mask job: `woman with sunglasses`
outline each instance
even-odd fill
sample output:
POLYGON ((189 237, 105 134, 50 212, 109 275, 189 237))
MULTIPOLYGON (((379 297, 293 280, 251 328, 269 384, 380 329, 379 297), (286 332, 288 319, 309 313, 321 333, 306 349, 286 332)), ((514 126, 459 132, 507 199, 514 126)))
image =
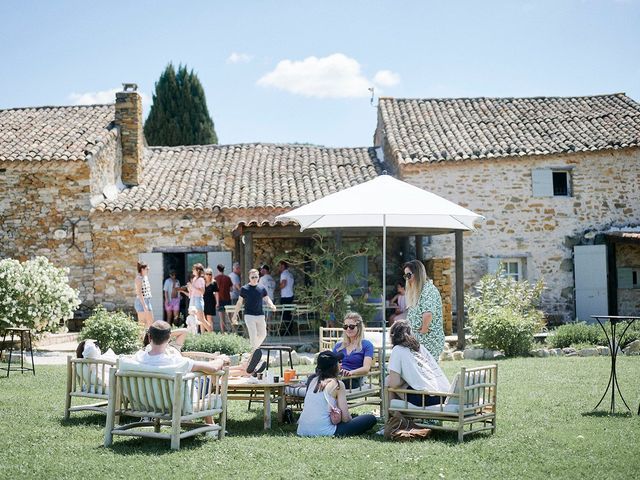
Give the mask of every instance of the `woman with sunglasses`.
MULTIPOLYGON (((204 271, 205 288, 203 297, 204 301, 204 312, 206 319, 212 330, 214 330, 214 319, 216 312, 216 307, 218 300, 218 293, 219 289, 217 284, 213 277, 213 270, 207 267, 204 271)), ((220 321, 220 331, 224 333, 224 326, 222 318, 220 321)))
POLYGON ((348 312, 345 316, 343 322, 343 339, 336 344, 333 349, 334 353, 341 357, 341 363, 340 372, 343 377, 346 388, 356 388, 360 387, 362 381, 362 377, 350 379, 347 377, 367 374, 371 369, 374 353, 374 345, 369 340, 363 339, 364 335, 363 320, 360 314, 353 312, 348 312))
POLYGON ((418 342, 425 347, 434 358, 438 361, 444 348, 445 339, 443 327, 442 300, 440 293, 433 283, 427 276, 424 265, 419 260, 413 260, 404 264, 404 278, 406 282, 406 290, 407 320, 418 342))
POLYGON ((237 325, 238 315, 244 304, 244 318, 250 341, 253 353, 258 349, 267 336, 266 323, 263 307, 263 301, 267 303, 268 307, 274 312, 276 308, 266 290, 263 286, 258 285, 259 277, 259 271, 252 268, 249 272, 249 283, 241 287, 240 291, 240 295, 237 301, 232 322, 237 325))
POLYGON ((197 263, 192 266, 193 280, 187 284, 189 295, 189 307, 196 307, 196 315, 201 326, 201 332, 209 332, 213 330, 213 325, 207 321, 204 311, 204 294, 206 286, 204 276, 204 267, 201 263, 197 263))

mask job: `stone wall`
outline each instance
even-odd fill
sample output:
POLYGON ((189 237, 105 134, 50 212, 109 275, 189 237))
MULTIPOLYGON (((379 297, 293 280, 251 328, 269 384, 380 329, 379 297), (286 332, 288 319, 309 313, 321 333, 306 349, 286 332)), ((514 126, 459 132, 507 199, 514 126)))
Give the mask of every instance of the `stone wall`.
MULTIPOLYGON (((544 297, 544 308, 548 313, 561 312, 567 320, 572 317, 574 308, 572 243, 571 239, 588 230, 603 230, 609 227, 640 223, 640 192, 637 181, 640 176, 640 148, 603 152, 554 156, 447 162, 402 166, 401 178, 483 215, 485 220, 479 223, 477 231, 464 233, 465 289, 469 287, 488 271, 488 256, 521 257, 525 260, 528 280, 544 279, 546 286, 544 297), (532 197, 532 172, 534 168, 571 168, 572 195, 567 197, 532 197)), ((428 256, 437 257, 454 256, 454 235, 433 236, 428 249, 428 256)))
POLYGON ((443 322, 445 334, 450 336, 453 332, 452 313, 452 287, 451 274, 452 258, 434 258, 425 261, 427 276, 432 279, 434 284, 441 294, 443 307, 443 322))
POLYGON ((87 163, 79 161, 43 162, 22 161, 18 162, 0 162, 0 258, 10 257, 23 261, 36 256, 45 256, 56 266, 70 268, 70 286, 79 290, 81 301, 91 304, 93 300, 93 247, 89 217, 90 207, 90 176, 87 163))
MULTIPOLYGON (((622 315, 637 316, 640 312, 640 288, 629 289, 625 288, 618 288, 617 293, 618 314, 622 315)), ((630 244, 616 244, 616 268, 629 267, 640 269, 640 245, 630 244)))
POLYGON ((113 129, 97 153, 88 157, 88 162, 91 174, 90 187, 92 204, 96 205, 105 199, 106 195, 110 197, 117 194, 117 186, 121 183, 122 151, 118 137, 118 133, 117 129, 113 129))
POLYGON ((204 247, 212 247, 233 252, 235 242, 230 233, 237 223, 231 221, 227 223, 219 216, 211 212, 122 212, 118 213, 94 212, 92 216, 95 258, 95 301, 102 303, 106 302, 118 308, 131 308, 135 297, 134 282, 139 254, 151 252, 157 248, 204 247))

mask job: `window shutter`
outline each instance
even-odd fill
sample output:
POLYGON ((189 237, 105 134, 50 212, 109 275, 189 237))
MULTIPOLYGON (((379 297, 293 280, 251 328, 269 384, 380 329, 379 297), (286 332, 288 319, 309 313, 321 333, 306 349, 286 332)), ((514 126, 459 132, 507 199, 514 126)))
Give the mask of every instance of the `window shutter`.
POLYGON ((551 169, 532 169, 532 195, 535 197, 554 197, 553 182, 553 175, 551 169))
POLYGON ((488 257, 488 268, 487 270, 489 274, 493 274, 497 272, 499 270, 500 262, 501 259, 497 257, 488 257))
POLYGON ((617 268, 617 278, 618 288, 623 289, 629 289, 633 288, 633 269, 628 267, 623 267, 621 268, 617 268))
MULTIPOLYGON (((212 269, 214 278, 219 273, 216 269, 217 265, 221 264, 225 266, 225 274, 229 275, 232 269, 232 256, 231 252, 223 251, 218 252, 207 252, 207 259, 208 267, 212 269)), ((253 266, 250 268, 258 268, 253 266)))

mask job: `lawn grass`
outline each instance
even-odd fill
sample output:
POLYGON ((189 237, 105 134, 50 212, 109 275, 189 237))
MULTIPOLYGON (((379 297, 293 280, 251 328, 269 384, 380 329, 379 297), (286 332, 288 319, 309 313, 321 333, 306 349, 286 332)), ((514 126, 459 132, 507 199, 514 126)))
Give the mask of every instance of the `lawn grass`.
MULTIPOLYGON (((65 375, 65 366, 37 367, 37 375, 13 373, 9 378, 0 378, 0 478, 186 478, 241 478, 245 479, 345 477, 349 479, 372 478, 582 478, 638 478, 640 470, 640 415, 610 415, 590 412, 604 391, 609 372, 609 359, 604 357, 565 358, 524 358, 499 361, 498 414, 497 433, 493 436, 483 433, 470 437, 462 444, 457 444, 455 435, 440 433, 423 442, 391 443, 376 435, 345 439, 295 437, 295 426, 275 424, 270 432, 262 432, 262 411, 257 407, 248 412, 246 402, 230 402, 228 436, 222 443, 198 438, 184 440, 180 452, 170 451, 169 442, 115 437, 113 448, 102 448, 104 417, 97 414, 76 412, 69 421, 62 421, 65 375)), ((628 402, 636 414, 640 397, 640 357, 618 357, 619 382, 628 402)), ((475 366, 489 362, 444 362, 443 366, 450 379, 462 364, 475 366)))

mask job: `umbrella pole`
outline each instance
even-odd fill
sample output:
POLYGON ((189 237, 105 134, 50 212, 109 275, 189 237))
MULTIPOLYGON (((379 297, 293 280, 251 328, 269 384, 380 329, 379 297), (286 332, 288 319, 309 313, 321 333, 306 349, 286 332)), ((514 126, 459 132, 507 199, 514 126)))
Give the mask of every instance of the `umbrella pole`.
POLYGON ((383 215, 383 245, 382 249, 383 259, 383 265, 382 298, 382 355, 380 368, 381 370, 381 396, 382 400, 381 411, 381 417, 386 421, 385 415, 386 411, 386 398, 385 391, 386 369, 386 298, 385 300, 386 292, 386 215, 383 215))

